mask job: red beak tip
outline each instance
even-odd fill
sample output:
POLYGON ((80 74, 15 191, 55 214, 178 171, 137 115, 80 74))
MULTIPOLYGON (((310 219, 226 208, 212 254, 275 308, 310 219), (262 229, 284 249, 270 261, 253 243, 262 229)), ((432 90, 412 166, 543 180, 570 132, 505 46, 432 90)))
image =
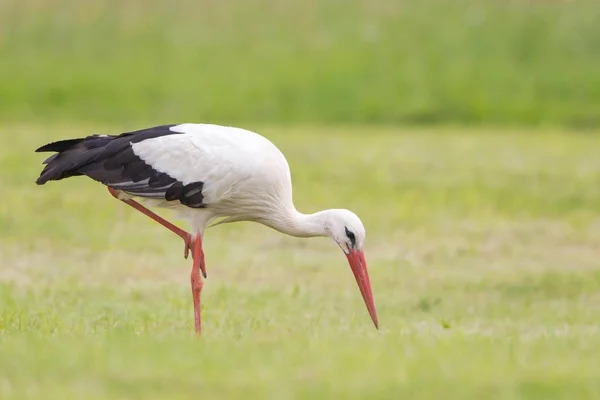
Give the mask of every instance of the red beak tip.
POLYGON ((374 316, 372 316, 372 321, 376 329, 379 330, 379 324, 378 317, 375 312, 374 316))

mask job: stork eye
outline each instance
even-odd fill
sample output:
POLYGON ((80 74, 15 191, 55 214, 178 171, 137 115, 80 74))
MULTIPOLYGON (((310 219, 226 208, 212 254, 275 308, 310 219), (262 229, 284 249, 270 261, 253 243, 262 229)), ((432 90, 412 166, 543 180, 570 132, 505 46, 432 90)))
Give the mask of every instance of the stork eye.
POLYGON ((356 239, 354 233, 350 231, 347 227, 345 227, 345 231, 346 235, 349 239, 351 243, 352 247, 355 247, 356 243, 356 239))

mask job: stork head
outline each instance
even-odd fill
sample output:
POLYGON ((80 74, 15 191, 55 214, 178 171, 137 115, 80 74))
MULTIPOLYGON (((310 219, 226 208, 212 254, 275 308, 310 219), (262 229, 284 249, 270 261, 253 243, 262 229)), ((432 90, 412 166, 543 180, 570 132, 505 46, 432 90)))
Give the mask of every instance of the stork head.
POLYGON ((365 229, 359 217, 351 211, 343 209, 329 210, 325 225, 325 231, 329 237, 333 239, 342 250, 346 256, 359 288, 375 327, 378 327, 378 319, 373 297, 368 271, 363 249, 365 237, 365 229))
POLYGON ((325 230, 329 237, 333 239, 343 251, 347 254, 352 250, 362 250, 364 245, 365 236, 366 232, 361 220, 357 215, 350 211, 345 209, 335 209, 330 211, 325 226, 325 230))

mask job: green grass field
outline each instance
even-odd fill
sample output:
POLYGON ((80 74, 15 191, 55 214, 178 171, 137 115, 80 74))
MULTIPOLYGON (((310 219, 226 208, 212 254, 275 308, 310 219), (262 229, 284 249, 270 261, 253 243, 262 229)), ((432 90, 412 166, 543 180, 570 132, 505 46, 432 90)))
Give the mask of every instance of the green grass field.
MULTIPOLYGON (((600 201, 600 136, 557 132, 426 130, 355 128, 263 128, 247 125, 271 138, 288 156, 294 177, 296 206, 306 212, 331 207, 347 207, 360 215, 367 229, 366 253, 381 324, 379 332, 373 328, 343 254, 328 239, 295 239, 247 222, 207 230, 205 244, 209 276, 203 293, 204 335, 194 338, 188 261, 177 237, 110 197, 102 186, 80 177, 38 187, 34 183, 44 156, 32 151, 46 141, 100 131, 97 127, 67 124, 44 130, 41 126, 3 126, 0 151, 0 183, 3 192, 0 212, 0 399, 49 399, 320 398, 501 399, 589 399, 600 397, 600 221, 597 212, 600 201)), ((125 125, 106 128, 109 133, 139 127, 125 125)))
POLYGON ((18 121, 25 119, 125 123, 133 119, 196 120, 238 124, 248 122, 318 124, 424 124, 441 123, 567 126, 580 129, 600 128, 600 2, 596 0, 500 0, 309 0, 290 2, 270 0, 180 0, 176 3, 164 0, 101 0, 90 2, 67 0, 5 0, 0 3, 0 61, 0 89, 0 119, 18 121))

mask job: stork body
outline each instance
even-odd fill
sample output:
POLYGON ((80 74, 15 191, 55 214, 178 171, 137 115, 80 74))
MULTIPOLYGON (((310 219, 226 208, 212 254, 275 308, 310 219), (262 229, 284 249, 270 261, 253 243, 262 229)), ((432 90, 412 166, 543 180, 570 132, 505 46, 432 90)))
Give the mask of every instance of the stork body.
POLYGON ((363 249, 365 231, 360 219, 350 211, 342 209, 326 210, 309 215, 298 212, 293 204, 291 175, 286 158, 276 146, 259 134, 238 128, 204 124, 179 124, 158 126, 118 135, 96 135, 50 143, 36 150, 57 152, 44 161, 46 165, 36 182, 41 185, 51 180, 59 180, 74 176, 85 175, 107 186, 112 195, 147 215, 184 239, 186 259, 190 250, 194 260, 191 276, 196 332, 201 331, 200 294, 203 284, 200 274, 206 275, 202 238, 206 228, 220 219, 218 224, 239 221, 255 221, 290 235, 300 237, 329 236, 341 247, 347 257, 374 324, 378 325, 363 249), (190 234, 168 222, 139 203, 134 199, 141 199, 147 206, 174 209, 190 224, 190 234))

